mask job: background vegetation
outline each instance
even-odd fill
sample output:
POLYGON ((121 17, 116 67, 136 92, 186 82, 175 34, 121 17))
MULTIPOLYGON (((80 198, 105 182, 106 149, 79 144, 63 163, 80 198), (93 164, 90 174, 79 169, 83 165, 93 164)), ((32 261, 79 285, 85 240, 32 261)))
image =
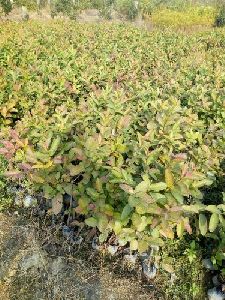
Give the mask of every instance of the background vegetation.
POLYGON ((7 15, 12 9, 14 7, 26 6, 28 10, 50 9, 52 17, 62 14, 67 16, 72 19, 76 19, 77 15, 83 10, 93 8, 98 9, 102 17, 106 19, 111 19, 112 15, 115 11, 123 18, 129 20, 133 20, 138 16, 143 16, 147 20, 158 26, 164 26, 183 27, 200 25, 203 26, 210 26, 214 24, 216 26, 223 26, 224 22, 224 10, 225 4, 223 0, 219 1, 213 0, 209 1, 175 0, 142 0, 138 1, 128 0, 59 0, 42 0, 38 1, 32 0, 16 0, 12 3, 8 0, 1 0, 0 5, 2 8, 3 13, 7 15))
MULTIPOLYGON (((172 27, 188 27, 198 25, 222 27, 224 23, 224 4, 210 2, 203 6, 202 2, 178 1, 141 1, 138 6, 130 0, 82 2, 57 0, 50 4, 51 13, 53 17, 60 13, 74 19, 81 10, 93 7, 99 9, 103 18, 110 19, 114 10, 126 19, 133 20, 141 14, 160 28, 150 33, 127 25, 84 25, 69 21, 53 21, 49 23, 30 22, 18 24, 6 23, 0 29, 0 126, 1 130, 0 165, 0 210, 5 209, 11 201, 5 190, 14 182, 20 185, 26 179, 34 192, 41 192, 50 208, 49 214, 68 214, 85 220, 86 225, 97 228, 100 242, 107 242, 113 235, 118 245, 141 253, 156 245, 164 247, 160 259, 160 267, 165 270, 165 279, 176 271, 184 276, 185 284, 175 289, 165 285, 168 294, 174 299, 180 299, 184 293, 188 299, 203 299, 205 285, 201 260, 206 257, 211 259, 215 269, 224 275, 225 213, 224 167, 225 139, 225 106, 224 99, 225 77, 224 30, 220 28, 190 35, 173 31, 172 27), (71 200, 65 211, 64 195, 69 195, 71 200), (161 31, 161 27, 171 27, 161 31), (187 269, 182 273, 184 264, 187 269)), ((10 13, 11 3, 2 0, 1 5, 5 14, 10 13)), ((17 6, 25 5, 30 9, 37 9, 37 3, 15 2, 17 6)), ((40 6, 49 8, 49 4, 42 2, 40 6)))

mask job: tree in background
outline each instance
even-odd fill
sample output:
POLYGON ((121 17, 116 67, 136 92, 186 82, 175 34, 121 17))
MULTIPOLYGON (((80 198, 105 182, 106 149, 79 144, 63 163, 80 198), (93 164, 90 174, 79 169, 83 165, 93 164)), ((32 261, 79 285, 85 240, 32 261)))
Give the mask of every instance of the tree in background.
POLYGON ((54 18, 57 14, 61 14, 60 13, 69 17, 70 19, 75 20, 77 16, 77 14, 80 9, 80 1, 78 0, 53 0, 49 3, 51 3, 50 8, 51 6, 51 16, 54 18))
POLYGON ((12 4, 10 0, 0 0, 0 6, 2 9, 5 15, 7 15, 11 12, 12 8, 12 4))
POLYGON ((138 7, 136 2, 138 2, 139 1, 129 0, 117 0, 116 3, 116 9, 118 12, 126 17, 126 19, 130 20, 134 20, 138 14, 138 7))
POLYGON ((217 4, 218 10, 218 12, 215 18, 215 21, 214 26, 218 27, 222 27, 225 26, 225 0, 220 0, 220 2, 219 0, 217 4))

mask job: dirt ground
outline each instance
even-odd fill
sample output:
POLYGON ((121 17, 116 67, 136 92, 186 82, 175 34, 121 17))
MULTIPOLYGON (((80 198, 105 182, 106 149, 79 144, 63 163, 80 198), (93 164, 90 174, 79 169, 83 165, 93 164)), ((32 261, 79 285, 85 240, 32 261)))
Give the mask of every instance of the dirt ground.
POLYGON ((85 300, 139 300, 164 299, 151 284, 144 286, 140 278, 135 277, 132 273, 121 272, 121 266, 118 268, 111 264, 104 263, 104 259, 99 258, 95 258, 95 254, 87 253, 83 253, 79 246, 71 247, 67 241, 59 240, 59 232, 57 228, 46 227, 45 231, 41 228, 40 219, 31 218, 26 218, 14 213, 8 214, 0 213, 0 299, 5 300, 70 300, 74 299, 85 300))

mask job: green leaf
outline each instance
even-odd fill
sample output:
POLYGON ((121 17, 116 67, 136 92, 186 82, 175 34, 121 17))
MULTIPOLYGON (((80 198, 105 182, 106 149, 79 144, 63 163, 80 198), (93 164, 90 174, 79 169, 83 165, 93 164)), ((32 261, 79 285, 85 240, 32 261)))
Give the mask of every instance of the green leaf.
POLYGON ((149 246, 148 242, 144 240, 139 240, 138 243, 138 249, 139 253, 142 253, 148 250, 149 246))
POLYGON ((136 240, 131 240, 130 243, 130 250, 133 251, 137 250, 138 248, 138 241, 136 240))
POLYGON ((217 207, 216 205, 209 205, 205 207, 206 210, 212 213, 220 214, 221 212, 217 207))
POLYGON ((50 156, 54 156, 54 154, 55 154, 57 150, 59 145, 60 145, 61 140, 60 136, 57 136, 52 142, 51 146, 49 150, 49 152, 50 156))
POLYGON ((204 210, 205 206, 201 204, 195 204, 191 205, 184 205, 182 206, 183 210, 191 213, 199 213, 199 211, 204 210))
POLYGON ((200 214, 199 217, 199 227, 200 231, 203 236, 206 235, 206 234, 208 230, 208 224, 206 216, 204 214, 200 214))
POLYGON ((70 164, 68 168, 70 172, 71 177, 72 176, 76 176, 83 172, 84 171, 84 167, 82 163, 78 165, 73 166, 75 165, 70 164))
POLYGON ((106 241, 108 237, 108 232, 107 231, 102 233, 99 235, 99 242, 102 243, 106 241))
POLYGON ((115 221, 115 223, 113 227, 113 229, 116 235, 117 235, 121 232, 122 228, 122 223, 118 221, 115 221))
POLYGON ((86 225, 90 226, 91 227, 96 227, 98 222, 97 221, 94 217, 89 217, 91 218, 87 218, 85 221, 86 225))
POLYGON ((98 230, 99 228, 100 232, 104 232, 107 228, 108 224, 108 220, 106 216, 102 215, 101 216, 100 218, 99 216, 97 227, 98 225, 98 230))
POLYGON ((123 221, 124 220, 129 216, 133 209, 128 203, 123 209, 121 216, 121 220, 123 221))
POLYGON ((165 181, 167 185, 170 189, 174 188, 174 178, 172 173, 170 169, 168 168, 166 169, 165 170, 165 181))
POLYGON ((150 184, 150 190, 157 192, 164 190, 167 188, 167 184, 164 182, 160 182, 158 183, 150 184))
POLYGON ((94 199, 98 199, 99 198, 99 194, 98 191, 97 193, 95 189, 88 187, 87 189, 86 187, 86 191, 89 196, 94 199))
POLYGON ((198 181, 193 183, 193 187, 196 188, 201 188, 202 187, 211 185, 213 182, 213 180, 207 179, 203 179, 205 180, 198 181))
POLYGON ((179 238, 183 236, 184 230, 184 222, 182 219, 177 225, 177 234, 179 238))
POLYGON ((183 204, 184 200, 184 198, 181 192, 178 188, 175 188, 171 190, 171 193, 175 199, 176 199, 178 203, 183 204))
MULTIPOLYGON (((139 193, 135 196, 139 198, 143 201, 143 202, 147 204, 151 204, 155 202, 156 201, 155 198, 150 195, 149 195, 146 193, 139 193)), ((164 200, 164 197, 163 198, 164 200)))
POLYGON ((216 229, 219 223, 219 214, 215 213, 214 212, 211 216, 209 224, 209 230, 210 232, 214 232, 216 229))
POLYGON ((143 181, 141 182, 137 185, 135 189, 135 193, 137 193, 141 192, 146 193, 148 191, 149 187, 149 182, 147 181, 143 181))

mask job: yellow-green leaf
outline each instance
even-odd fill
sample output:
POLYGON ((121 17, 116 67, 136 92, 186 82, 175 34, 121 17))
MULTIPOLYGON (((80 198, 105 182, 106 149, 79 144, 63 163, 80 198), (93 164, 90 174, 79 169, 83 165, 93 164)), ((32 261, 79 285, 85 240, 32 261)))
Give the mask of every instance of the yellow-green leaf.
POLYGON ((172 173, 170 169, 168 168, 166 169, 165 170, 165 181, 168 187, 171 189, 174 187, 174 178, 172 173))
POLYGON ((131 240, 130 243, 130 250, 133 251, 138 249, 138 241, 136 240, 131 240))
POLYGON ((199 217, 199 227, 200 231, 203 236, 206 235, 206 234, 208 230, 208 224, 206 216, 204 214, 200 214, 199 217))
POLYGON ((219 214, 215 213, 214 212, 211 216, 209 224, 209 230, 210 232, 214 232, 217 227, 219 223, 219 214))

